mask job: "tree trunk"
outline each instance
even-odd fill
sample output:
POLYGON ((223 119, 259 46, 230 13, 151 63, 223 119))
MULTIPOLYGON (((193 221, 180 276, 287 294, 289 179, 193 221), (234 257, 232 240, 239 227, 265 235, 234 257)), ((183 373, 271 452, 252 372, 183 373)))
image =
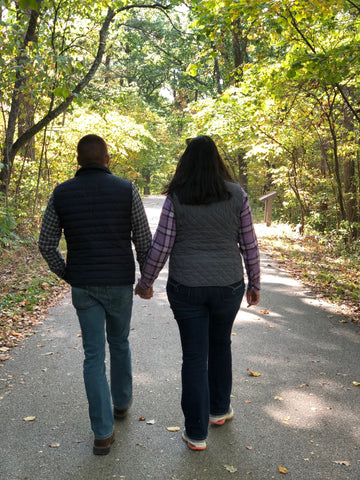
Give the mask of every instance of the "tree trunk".
POLYGON ((238 19, 233 22, 231 29, 232 53, 233 51, 234 67, 237 74, 245 62, 247 58, 247 54, 246 50, 247 44, 247 38, 243 36, 243 30, 241 22, 241 19, 238 19))
POLYGON ((247 162, 245 158, 244 157, 245 152, 239 152, 237 156, 238 168, 238 180, 240 184, 244 189, 247 193, 248 189, 248 185, 247 166, 247 162))
MULTIPOLYGON (((343 158, 343 176, 344 182, 345 204, 347 218, 349 222, 354 222, 358 218, 357 205, 357 188, 356 175, 355 158, 349 155, 348 155, 343 158)), ((344 141, 348 142, 347 132, 354 132, 354 117, 347 103, 344 104, 343 124, 346 130, 344 141)), ((353 97, 351 90, 344 87, 347 97, 353 97)))

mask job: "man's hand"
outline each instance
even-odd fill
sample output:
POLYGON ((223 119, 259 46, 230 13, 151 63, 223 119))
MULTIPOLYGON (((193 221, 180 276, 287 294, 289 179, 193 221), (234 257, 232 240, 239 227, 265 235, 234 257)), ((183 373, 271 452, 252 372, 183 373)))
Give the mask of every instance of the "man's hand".
POLYGON ((260 291, 254 290, 248 290, 246 294, 248 303, 247 308, 248 308, 253 305, 257 305, 259 303, 260 299, 260 291))
POLYGON ((139 295, 142 299, 151 299, 153 296, 153 287, 147 288, 149 289, 144 289, 141 287, 140 287, 139 283, 138 283, 135 288, 135 295, 139 295))

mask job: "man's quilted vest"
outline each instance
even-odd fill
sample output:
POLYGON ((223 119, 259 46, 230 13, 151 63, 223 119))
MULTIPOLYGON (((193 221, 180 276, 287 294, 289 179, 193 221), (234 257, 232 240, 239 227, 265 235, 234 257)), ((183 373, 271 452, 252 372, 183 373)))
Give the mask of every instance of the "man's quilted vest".
POLYGON ((132 187, 130 182, 112 175, 108 168, 95 165, 81 167, 73 178, 57 186, 54 191, 54 206, 61 222, 67 244, 67 262, 66 280, 73 286, 115 286, 128 285, 134 283, 135 277, 135 267, 131 241, 131 227, 132 187))
POLYGON ((176 196, 172 196, 175 213, 176 229, 176 236, 175 243, 170 256, 169 269, 169 276, 181 284, 188 286, 227 286, 239 281, 243 278, 242 259, 238 245, 240 217, 243 201, 241 189, 237 184, 226 182, 228 189, 232 195, 229 200, 214 203, 207 205, 181 205, 176 196))

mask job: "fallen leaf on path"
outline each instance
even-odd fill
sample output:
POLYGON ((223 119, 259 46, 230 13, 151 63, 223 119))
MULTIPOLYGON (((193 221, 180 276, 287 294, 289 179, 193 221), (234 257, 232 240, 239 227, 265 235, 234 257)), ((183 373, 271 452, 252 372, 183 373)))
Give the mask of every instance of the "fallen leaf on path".
POLYGON ((0 355, 0 361, 5 361, 10 359, 12 357, 9 355, 0 355))
POLYGON ((231 335, 235 335, 234 336, 238 334, 235 332, 231 332, 231 335))
POLYGON ((49 444, 49 447, 52 448, 56 448, 60 447, 60 444, 58 443, 53 443, 49 444))
POLYGON ((138 418, 138 421, 145 421, 145 417, 141 416, 138 418))
POLYGON ((275 396, 274 399, 275 400, 279 401, 283 401, 283 398, 279 396, 275 396))
POLYGON ((0 347, 0 352, 6 352, 10 350, 8 347, 0 347))
POLYGON ((354 386, 360 386, 360 382, 359 382, 354 381, 352 382, 354 386))
POLYGON ((260 310, 260 313, 267 314, 269 314, 269 310, 260 310))
POLYGON ((150 425, 152 425, 156 423, 156 422, 153 418, 152 420, 148 420, 146 423, 150 425))
POLYGON ((288 470, 284 467, 280 466, 278 467, 279 473, 286 474, 288 473, 288 470))
POLYGON ((237 468, 236 468, 233 466, 228 465, 224 465, 224 467, 228 472, 233 473, 237 472, 237 468))
POLYGON ((246 449, 251 450, 253 450, 253 447, 251 446, 246 446, 246 449))
POLYGON ((245 403, 249 404, 253 402, 251 400, 247 400, 246 399, 245 403))
POLYGON ((80 332, 78 335, 77 333, 77 337, 80 337, 78 338, 82 337, 82 335, 80 332))
POLYGON ((306 383, 302 384, 298 387, 300 388, 307 387, 310 385, 306 383))
POLYGON ((23 420, 27 422, 31 422, 35 420, 37 418, 34 416, 26 416, 28 417, 24 417, 23 420))
POLYGON ((248 373, 249 371, 249 376, 257 377, 261 376, 261 374, 257 372, 252 371, 251 369, 247 368, 248 373))
POLYGON ((20 333, 15 331, 11 331, 11 335, 18 337, 22 337, 23 335, 20 333))
POLYGON ((171 432, 176 432, 180 430, 180 427, 178 426, 170 426, 165 428, 167 429, 167 430, 171 432))
POLYGON ((348 461, 334 461, 335 465, 336 464, 347 466, 351 466, 351 463, 348 461))

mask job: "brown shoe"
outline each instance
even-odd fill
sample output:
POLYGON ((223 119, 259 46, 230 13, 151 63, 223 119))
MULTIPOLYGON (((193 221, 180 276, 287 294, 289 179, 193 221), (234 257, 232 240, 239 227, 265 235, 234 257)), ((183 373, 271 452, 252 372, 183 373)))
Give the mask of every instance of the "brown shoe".
POLYGON ((94 439, 93 452, 96 455, 107 455, 110 451, 110 447, 113 442, 114 442, 115 438, 115 432, 114 430, 112 434, 110 437, 103 439, 94 439))
POLYGON ((125 409, 119 409, 115 407, 114 408, 114 418, 118 420, 125 418, 132 404, 132 397, 128 405, 125 409))

